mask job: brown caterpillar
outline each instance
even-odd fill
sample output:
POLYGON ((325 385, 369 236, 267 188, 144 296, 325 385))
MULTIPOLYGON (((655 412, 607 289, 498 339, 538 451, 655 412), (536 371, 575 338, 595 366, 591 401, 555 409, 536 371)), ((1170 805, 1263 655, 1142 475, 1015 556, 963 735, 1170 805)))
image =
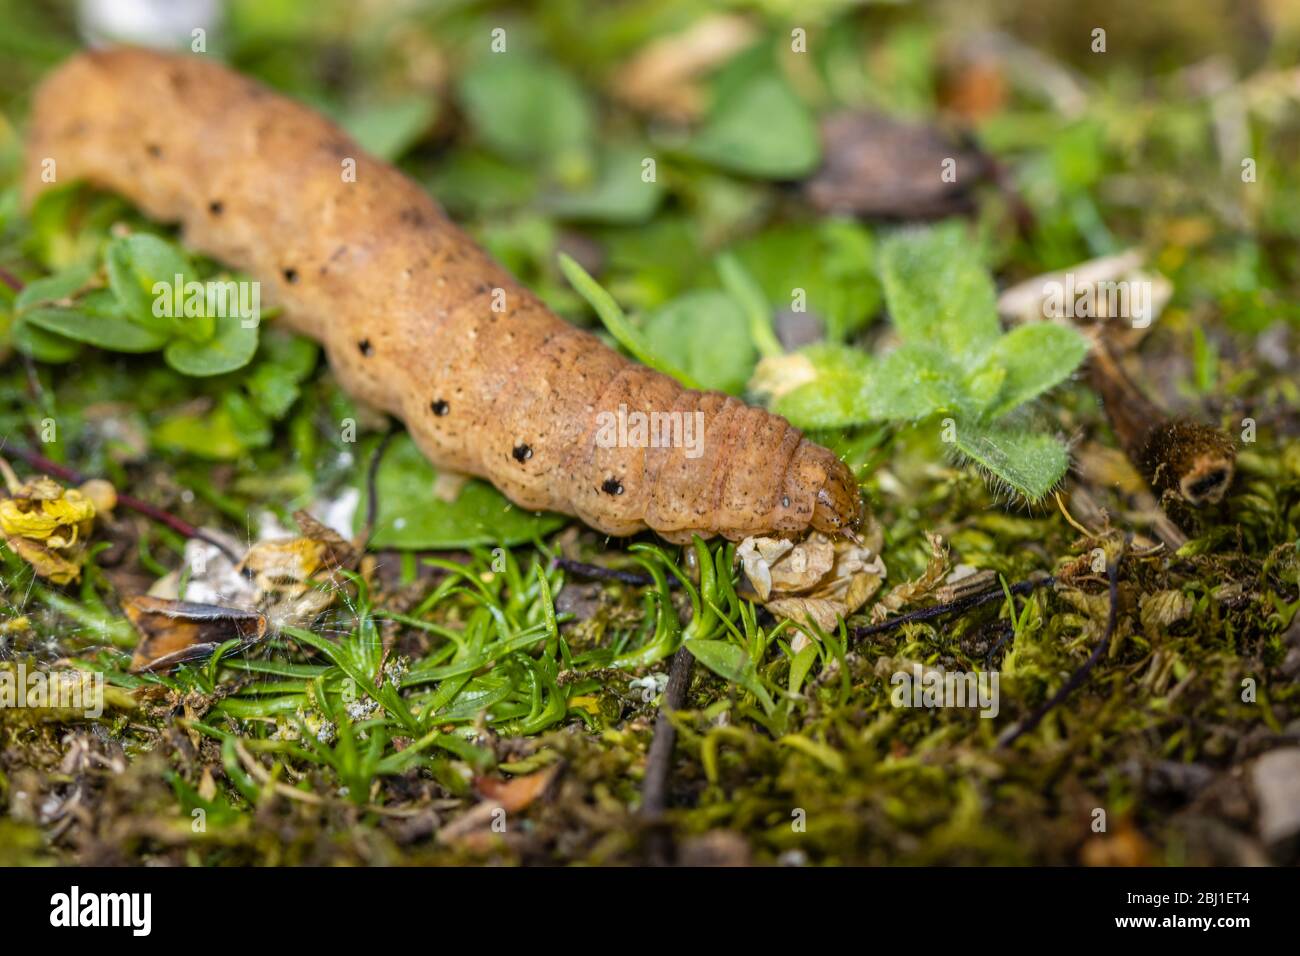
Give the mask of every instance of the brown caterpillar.
POLYGON ((54 159, 58 182, 84 180, 123 195, 154 219, 181 223, 187 244, 255 277, 293 330, 320 340, 341 383, 351 394, 402 419, 419 447, 436 466, 486 478, 522 508, 570 513, 603 532, 622 537, 650 528, 672 543, 719 535, 735 541, 751 535, 849 531, 861 518, 861 498, 851 472, 832 452, 807 440, 783 419, 724 395, 693 391, 620 355, 555 315, 454 225, 418 184, 363 151, 329 120, 205 58, 122 48, 80 54, 53 72, 36 94, 28 144, 27 201, 44 189, 42 160, 54 159), (682 447, 606 447, 596 440, 600 413, 616 414, 621 406, 631 412, 703 414, 703 442, 695 458, 682 447))

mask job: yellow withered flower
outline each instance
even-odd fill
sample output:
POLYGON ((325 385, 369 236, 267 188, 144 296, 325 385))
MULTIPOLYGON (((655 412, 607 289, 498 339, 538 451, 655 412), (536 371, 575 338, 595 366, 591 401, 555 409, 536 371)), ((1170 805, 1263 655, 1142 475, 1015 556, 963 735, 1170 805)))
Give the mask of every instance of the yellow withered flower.
POLYGON ((96 513, 95 503, 78 489, 65 489, 50 478, 42 477, 24 484, 11 483, 11 496, 0 501, 0 530, 8 547, 33 566, 38 575, 56 584, 66 584, 79 579, 96 513))

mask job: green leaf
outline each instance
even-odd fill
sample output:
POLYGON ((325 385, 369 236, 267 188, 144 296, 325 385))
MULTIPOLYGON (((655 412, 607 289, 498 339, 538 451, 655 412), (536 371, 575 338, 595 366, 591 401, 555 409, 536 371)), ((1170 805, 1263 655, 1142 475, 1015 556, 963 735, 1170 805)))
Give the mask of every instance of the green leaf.
POLYGON ((251 404, 235 390, 226 393, 216 408, 204 414, 185 413, 168 417, 153 429, 152 438, 155 445, 164 449, 213 460, 234 460, 253 448, 264 447, 270 443, 272 436, 269 424, 251 404))
POLYGON ((1002 425, 985 426, 960 421, 955 428, 958 452, 988 474, 992 479, 1031 501, 1042 500, 1064 476, 1069 466, 1069 454, 1065 446, 1053 436, 1002 425))
POLYGON ((25 321, 48 332, 56 333, 66 338, 86 343, 98 348, 127 353, 144 353, 161 349, 167 340, 165 335, 128 320, 120 315, 95 315, 82 308, 68 308, 48 306, 33 309, 23 315, 25 321))
POLYGON ((784 354, 784 349, 775 333, 771 307, 758 283, 733 254, 725 253, 718 258, 717 269, 726 290, 743 309, 749 328, 750 338, 765 359, 784 354))
POLYGON ((1077 369, 1087 356, 1089 345, 1084 336, 1073 328, 1046 322, 1039 322, 1017 327, 997 340, 983 359, 983 370, 1002 369, 1005 374, 996 393, 996 401, 986 404, 988 417, 995 418, 1029 401, 1063 381, 1077 369))
POLYGON ((393 161, 409 150, 432 125, 437 115, 438 100, 432 95, 412 94, 394 100, 364 104, 348 110, 341 119, 341 125, 366 151, 384 160, 393 161))
POLYGON ((261 412, 278 421, 299 397, 301 382, 309 376, 316 366, 319 350, 315 343, 305 338, 280 334, 262 337, 257 362, 244 383, 254 403, 261 412))
MULTIPOLYGON (((562 527, 567 519, 554 514, 529 512, 515 506, 489 484, 478 480, 468 480, 453 503, 441 500, 433 494, 437 473, 405 432, 396 437, 385 452, 375 481, 379 507, 371 543, 373 547, 405 549, 442 549, 486 545, 509 546, 529 542, 562 527)), ((360 531, 365 522, 366 504, 364 499, 357 509, 356 531, 360 531)), ((360 482, 363 499, 366 493, 362 476, 360 482)))
POLYGON ((462 77, 459 94, 462 105, 478 133, 487 145, 505 157, 521 162, 544 161, 553 169, 563 170, 586 164, 594 123, 592 109, 582 88, 571 75, 552 63, 515 55, 496 55, 483 58, 462 77))
POLYGON ((1000 333, 994 286, 963 224, 954 223, 930 229, 906 231, 888 239, 881 247, 878 266, 890 315, 904 342, 929 344, 946 351, 957 364, 968 367, 994 343, 1000 333))
POLYGON ((147 327, 169 330, 195 340, 211 335, 212 317, 186 318, 183 313, 183 303, 173 303, 170 292, 161 294, 166 297, 165 303, 154 290, 160 282, 171 291, 179 274, 183 286, 192 270, 189 262, 173 245, 156 236, 143 233, 112 239, 105 253, 105 261, 110 287, 125 311, 127 317, 147 327), (163 306, 171 306, 174 314, 180 306, 180 314, 155 315, 156 304, 161 311, 163 306))
POLYGON ((36 360, 50 364, 63 364, 75 358, 81 350, 81 344, 27 322, 25 316, 20 315, 14 323, 11 334, 12 344, 18 351, 36 360))
MULTIPOLYGON (((773 410, 801 429, 837 428, 847 427, 867 420, 869 411, 860 399, 866 383, 875 375, 875 360, 865 352, 846 346, 824 343, 810 346, 792 356, 776 359, 776 368, 788 367, 797 379, 808 379, 782 393, 771 404, 773 410)), ((760 369, 760 375, 770 367, 767 362, 760 369)))
POLYGON ((537 178, 532 170, 506 161, 485 150, 467 148, 457 150, 448 156, 431 179, 430 185, 437 199, 454 214, 479 215, 528 204, 537 190, 537 178))
POLYGON ((212 376, 234 371, 248 364, 256 352, 258 340, 258 329, 256 324, 246 328, 244 319, 237 315, 217 316, 215 333, 209 341, 201 343, 179 338, 171 341, 163 353, 168 364, 178 371, 191 376, 212 376))
POLYGON ((816 642, 809 642, 791 659, 789 674, 789 693, 793 695, 800 693, 803 683, 817 659, 819 652, 819 648, 816 642))
POLYGON ((729 641, 694 638, 684 641, 684 645, 699 662, 725 680, 738 685, 753 694, 769 714, 775 706, 768 692, 759 679, 753 662, 743 648, 729 641))
POLYGON ((728 170, 751 177, 771 179, 796 179, 811 173, 821 161, 819 134, 811 112, 780 76, 768 73, 743 84, 737 84, 724 92, 714 106, 704 126, 686 147, 690 155, 728 170))
POLYGON ((855 222, 827 220, 812 224, 782 224, 766 230, 732 247, 734 254, 761 287, 772 310, 790 310, 796 305, 796 290, 803 290, 803 307, 823 320, 828 341, 840 341, 864 326, 879 309, 882 295, 875 273, 875 244, 868 230, 855 222))
POLYGON ((562 252, 558 257, 561 270, 575 290, 584 298, 597 314, 608 331, 620 345, 645 365, 670 376, 689 388, 701 388, 700 384, 689 374, 658 354, 642 332, 630 323, 613 297, 574 260, 562 252))
POLYGON ((944 351, 928 344, 906 343, 879 359, 861 390, 860 401, 865 420, 880 421, 918 421, 935 414, 966 410, 967 401, 962 388, 960 372, 944 351))
POLYGON ((15 311, 23 311, 39 304, 50 303, 72 297, 83 288, 94 274, 97 268, 91 263, 84 263, 70 267, 53 275, 28 283, 14 300, 15 311))
POLYGON ((782 395, 773 404, 773 409, 798 427, 806 429, 841 428, 872 421, 917 421, 938 413, 965 409, 967 404, 962 392, 960 372, 939 349, 908 343, 876 360, 859 349, 828 344, 810 346, 797 354, 811 365, 814 378, 782 395))
POLYGON ((703 388, 738 394, 743 390, 753 370, 756 354, 746 319, 739 305, 730 295, 718 290, 697 290, 678 297, 646 317, 643 326, 644 335, 655 355, 675 367, 683 369, 689 377, 703 388))
POLYGON ((596 181, 584 191, 562 194, 546 202, 543 206, 559 218, 613 224, 632 224, 644 222, 654 214, 662 198, 663 190, 657 179, 646 182, 643 176, 643 163, 647 156, 646 151, 627 147, 611 148, 602 158, 596 181))

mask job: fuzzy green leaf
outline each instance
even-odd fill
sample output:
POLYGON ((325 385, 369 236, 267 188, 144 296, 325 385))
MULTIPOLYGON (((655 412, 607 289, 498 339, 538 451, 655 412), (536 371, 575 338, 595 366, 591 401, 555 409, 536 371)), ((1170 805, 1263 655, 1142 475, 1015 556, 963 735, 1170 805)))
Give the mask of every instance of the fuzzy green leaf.
POLYGON ((1089 346, 1083 335, 1073 328, 1045 322, 1019 326, 997 340, 983 359, 983 370, 1001 369, 1005 372, 996 400, 986 408, 990 417, 997 417, 1033 399, 1066 379, 1086 358, 1089 346))
POLYGON ((862 388, 860 402, 865 415, 862 420, 883 421, 917 421, 938 413, 962 410, 967 404, 961 385, 960 372, 946 354, 938 348, 919 343, 907 343, 879 359, 862 388))
POLYGON ((784 394, 772 404, 774 410, 802 429, 840 428, 872 421, 917 421, 938 413, 968 409, 958 370, 940 350, 917 344, 904 345, 877 360, 857 349, 821 343, 802 350, 799 355, 810 362, 816 377, 784 394))
POLYGON ((931 229, 907 231, 894 236, 882 245, 878 266, 890 315, 905 343, 925 343, 939 348, 965 367, 990 348, 1000 333, 994 286, 962 224, 956 223, 931 229))
POLYGON ((775 360, 782 365, 789 363, 798 370, 797 374, 806 376, 809 366, 814 377, 782 394, 771 403, 772 410, 786 418, 797 427, 804 429, 848 428, 867 419, 867 410, 860 399, 864 385, 874 373, 875 362, 869 355, 858 349, 827 343, 808 346, 794 356, 775 360))
POLYGON ((1029 501, 1042 500, 1065 475, 1069 465, 1069 454, 1065 446, 1053 436, 1002 425, 986 426, 958 421, 956 429, 956 445, 960 454, 981 469, 996 483, 1001 483, 1029 501))

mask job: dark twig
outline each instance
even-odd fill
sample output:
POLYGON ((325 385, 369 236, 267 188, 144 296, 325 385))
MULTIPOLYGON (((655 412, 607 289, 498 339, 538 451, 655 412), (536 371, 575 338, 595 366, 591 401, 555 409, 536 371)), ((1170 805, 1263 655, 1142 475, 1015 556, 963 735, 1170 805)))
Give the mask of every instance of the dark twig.
POLYGON ((1033 730, 1049 712, 1080 686, 1108 649, 1117 624, 1118 610, 1118 576, 1119 558, 1108 561, 1107 570, 1109 590, 1109 608, 1106 626, 1102 638, 1090 656, 1048 700, 1023 721, 1004 732, 998 742, 999 748, 1007 747, 1024 734, 1033 730))
MULTIPOLYGON (((648 575, 637 572, 618 570, 565 558, 555 558, 551 566, 579 577, 594 580, 614 581, 633 586, 651 586, 655 581, 648 575)), ((676 579, 669 579, 670 588, 676 584, 676 579)))
POLYGON ((15 292, 21 292, 24 288, 24 283, 6 269, 0 267, 0 281, 7 285, 15 292))
POLYGON ((693 668, 694 656, 683 646, 676 651, 671 661, 668 681, 656 720, 654 734, 647 757, 645 776, 643 781, 641 815, 650 828, 647 835, 647 855, 651 865, 661 866, 671 865, 675 856, 672 835, 663 818, 667 805, 676 730, 668 714, 684 706, 693 668))
MULTIPOLYGON (((118 492, 115 498, 120 505, 167 526, 186 538, 196 538, 216 547, 236 565, 242 559, 219 539, 161 508, 129 495, 118 492)), ((77 471, 52 461, 30 449, 19 446, 10 446, 6 452, 22 460, 35 470, 73 485, 84 484, 88 479, 77 471)))
POLYGON ((381 437, 368 466, 366 481, 367 498, 366 505, 366 522, 362 532, 358 537, 361 546, 365 546, 373 533, 378 513, 377 479, 379 469, 383 456, 396 433, 392 428, 381 437))
POLYGON ((858 640, 896 629, 906 624, 928 620, 951 613, 963 612, 1006 597, 1008 592, 1012 595, 1027 594, 1041 587, 1054 585, 1056 579, 1050 575, 1043 575, 1015 583, 1005 590, 999 587, 982 593, 971 595, 943 604, 934 605, 874 624, 858 627, 850 632, 850 637, 858 640))

